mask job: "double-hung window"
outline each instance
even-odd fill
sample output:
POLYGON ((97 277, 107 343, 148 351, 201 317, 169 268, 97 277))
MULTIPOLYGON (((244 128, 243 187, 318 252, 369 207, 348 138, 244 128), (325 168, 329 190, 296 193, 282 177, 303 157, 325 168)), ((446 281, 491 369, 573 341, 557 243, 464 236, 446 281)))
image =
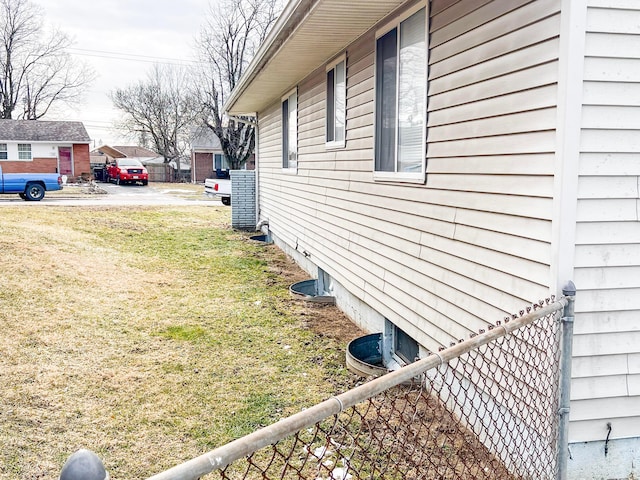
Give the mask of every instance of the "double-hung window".
POLYGON ((6 160, 8 159, 8 155, 7 144, 5 143, 0 143, 0 160, 6 160))
POLYGON ((31 144, 18 144, 18 159, 21 160, 32 160, 32 157, 31 144))
POLYGON ((282 165, 283 169, 293 172, 297 171, 298 154, 297 137, 297 109, 298 111, 297 88, 282 99, 282 165))
POLYGON ((424 182, 426 150, 426 103, 427 81, 427 17, 426 6, 416 11, 410 12, 378 33, 376 42, 375 77, 375 179, 381 179, 424 182))
POLYGON ((326 144, 327 148, 341 148, 345 146, 346 97, 346 56, 343 55, 333 63, 327 66, 326 75, 326 144))

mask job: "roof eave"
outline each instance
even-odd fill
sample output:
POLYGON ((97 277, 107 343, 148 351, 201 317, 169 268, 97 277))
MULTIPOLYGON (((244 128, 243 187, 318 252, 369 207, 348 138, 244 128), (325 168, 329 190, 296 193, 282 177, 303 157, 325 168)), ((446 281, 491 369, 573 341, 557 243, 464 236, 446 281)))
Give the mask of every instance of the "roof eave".
POLYGON ((224 111, 230 115, 251 115, 264 109, 325 62, 337 55, 351 43, 365 33, 378 22, 408 0, 354 0, 347 2, 340 0, 291 0, 286 7, 260 48, 236 87, 223 107, 224 111), (291 57, 295 57, 295 62, 289 62, 291 57))

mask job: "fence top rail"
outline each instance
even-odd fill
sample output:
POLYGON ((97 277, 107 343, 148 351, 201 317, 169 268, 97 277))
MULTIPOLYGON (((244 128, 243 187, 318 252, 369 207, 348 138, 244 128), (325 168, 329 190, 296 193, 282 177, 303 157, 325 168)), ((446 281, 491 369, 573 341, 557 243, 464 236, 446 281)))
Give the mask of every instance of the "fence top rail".
POLYGON ((197 457, 151 477, 147 480, 194 480, 216 469, 222 469, 233 462, 269 445, 273 444, 304 429, 393 387, 412 380, 429 370, 467 353, 562 309, 568 304, 567 298, 563 297, 556 301, 549 301, 547 305, 539 304, 529 313, 500 323, 483 332, 399 369, 377 378, 346 392, 330 398, 318 404, 256 431, 244 437, 235 440, 197 457))

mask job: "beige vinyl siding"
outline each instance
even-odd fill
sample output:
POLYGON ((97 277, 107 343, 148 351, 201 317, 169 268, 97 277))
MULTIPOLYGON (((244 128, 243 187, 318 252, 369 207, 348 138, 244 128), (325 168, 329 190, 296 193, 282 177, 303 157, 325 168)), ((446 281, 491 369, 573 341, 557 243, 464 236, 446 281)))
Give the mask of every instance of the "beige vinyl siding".
POLYGON ((579 292, 576 307, 577 316, 575 326, 571 441, 602 440, 607 421, 612 423, 611 439, 637 436, 640 426, 640 166, 638 159, 640 153, 640 4, 621 0, 600 1, 591 0, 588 7, 585 55, 576 235, 575 280, 579 292))
POLYGON ((299 118, 299 162, 297 175, 283 174, 280 163, 280 104, 260 113, 260 182, 261 216, 267 219, 274 234, 326 271, 352 293, 385 316, 426 347, 434 350, 475 332, 530 303, 549 296, 551 228, 559 15, 557 2, 547 0, 513 1, 431 2, 427 178, 426 185, 373 181, 375 27, 347 48, 347 128, 345 149, 326 150, 324 136, 325 65, 319 65, 316 71, 298 84, 299 118))

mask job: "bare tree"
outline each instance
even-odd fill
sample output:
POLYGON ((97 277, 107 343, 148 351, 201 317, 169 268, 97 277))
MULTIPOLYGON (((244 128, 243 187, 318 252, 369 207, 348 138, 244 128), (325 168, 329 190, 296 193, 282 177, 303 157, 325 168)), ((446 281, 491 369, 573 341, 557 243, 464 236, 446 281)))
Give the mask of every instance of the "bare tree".
POLYGON ((168 65, 155 65, 150 71, 146 79, 123 89, 117 89, 110 95, 115 107, 125 114, 119 127, 133 137, 139 139, 149 139, 154 150, 164 157, 165 163, 176 161, 179 169, 180 161, 187 149, 189 131, 195 120, 200 116, 201 106, 190 87, 190 76, 184 68, 168 65))
POLYGON ((227 97, 235 87, 257 50, 275 21, 280 7, 279 0, 222 0, 211 6, 207 20, 198 40, 199 51, 204 64, 197 86, 197 94, 203 107, 202 112, 202 123, 216 134, 220 140, 223 151, 232 169, 241 168, 253 153, 255 146, 255 128, 249 123, 227 118, 222 114, 222 108, 227 97))
POLYGON ((93 73, 85 65, 75 62, 66 50, 72 43, 69 37, 55 28, 46 34, 43 24, 43 10, 28 0, 0 0, 0 117, 4 119, 12 119, 16 109, 23 107, 18 118, 29 119, 38 119, 47 113, 51 107, 57 104, 77 101, 94 77, 93 73))

